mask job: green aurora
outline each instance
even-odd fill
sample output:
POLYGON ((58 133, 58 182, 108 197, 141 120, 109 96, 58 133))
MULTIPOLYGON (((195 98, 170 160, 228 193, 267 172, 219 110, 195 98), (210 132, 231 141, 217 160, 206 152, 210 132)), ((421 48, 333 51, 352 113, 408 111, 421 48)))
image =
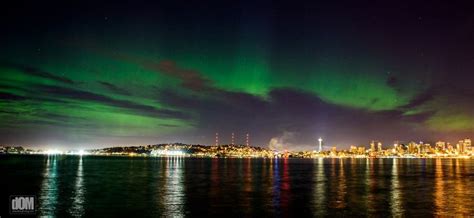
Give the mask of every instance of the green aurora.
MULTIPOLYGON (((378 48, 368 48, 363 52, 355 46, 354 51, 342 52, 338 44, 348 44, 350 39, 336 39, 332 42, 314 40, 314 46, 309 38, 305 38, 303 43, 283 46, 271 40, 273 29, 264 27, 268 26, 268 16, 263 13, 264 21, 256 24, 242 23, 221 28, 216 34, 207 33, 211 25, 202 29, 195 23, 187 24, 183 27, 191 26, 190 30, 170 30, 170 24, 158 23, 169 28, 152 28, 148 22, 115 20, 113 15, 95 25, 89 26, 75 23, 66 24, 70 29, 61 34, 56 31, 43 32, 32 38, 13 34, 6 37, 2 44, 0 72, 0 110, 1 130, 6 137, 5 143, 33 144, 43 133, 45 139, 37 141, 39 145, 59 144, 90 143, 106 145, 121 144, 154 143, 166 141, 180 141, 180 136, 188 136, 184 141, 200 143, 212 143, 212 135, 192 134, 201 128, 207 127, 199 110, 174 106, 160 101, 157 95, 164 90, 212 102, 216 97, 215 92, 244 94, 267 102, 272 101, 270 94, 272 90, 287 89, 309 94, 318 98, 327 104, 364 114, 400 113, 402 122, 406 123, 407 128, 422 129, 426 135, 438 134, 443 137, 463 135, 473 132, 474 117, 472 99, 468 94, 463 97, 442 94, 417 104, 410 104, 417 98, 438 83, 436 78, 427 78, 434 70, 424 64, 400 66, 397 61, 379 55, 378 48), (205 87, 211 87, 213 91, 190 89, 182 85, 188 79, 149 67, 145 63, 158 63, 170 61, 188 74, 202 79, 205 87), (426 119, 413 121, 409 119, 418 115, 427 115, 426 119), (32 140, 14 140, 23 133, 32 140)), ((264 133, 258 141, 262 145, 272 137, 264 133)), ((219 131, 211 128, 209 132, 219 131)))

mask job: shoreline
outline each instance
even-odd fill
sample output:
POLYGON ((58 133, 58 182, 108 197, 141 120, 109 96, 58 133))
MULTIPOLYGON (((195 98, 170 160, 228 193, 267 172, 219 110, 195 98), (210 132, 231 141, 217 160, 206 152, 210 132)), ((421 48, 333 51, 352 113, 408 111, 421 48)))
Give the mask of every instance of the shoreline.
POLYGON ((95 157, 130 157, 135 158, 139 157, 146 158, 185 158, 208 159, 474 159, 474 156, 460 156, 458 157, 454 156, 442 157, 444 156, 422 157, 399 157, 395 156, 385 157, 356 157, 346 156, 342 157, 336 156, 310 157, 265 157, 243 156, 214 156, 192 155, 162 155, 136 154, 132 155, 128 154, 87 154, 83 155, 71 154, 29 154, 7 153, 0 153, 0 156, 78 156, 82 157, 86 156, 95 157))

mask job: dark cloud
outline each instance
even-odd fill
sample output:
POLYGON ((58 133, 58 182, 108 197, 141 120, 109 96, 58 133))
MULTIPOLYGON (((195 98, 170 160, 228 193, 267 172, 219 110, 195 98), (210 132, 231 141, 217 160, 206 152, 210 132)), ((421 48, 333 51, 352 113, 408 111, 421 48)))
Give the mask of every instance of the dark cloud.
POLYGON ((313 144, 317 136, 324 136, 331 144, 364 143, 372 139, 385 140, 389 142, 403 138, 409 138, 416 135, 414 121, 425 119, 428 114, 408 116, 404 116, 401 110, 374 112, 349 108, 325 102, 313 94, 293 89, 274 89, 264 98, 244 93, 220 91, 210 95, 189 95, 181 94, 167 90, 161 90, 158 101, 171 107, 183 110, 189 110, 197 114, 197 122, 196 126, 200 127, 197 131, 202 135, 212 136, 214 132, 220 132, 225 143, 225 136, 233 132, 241 134, 251 133, 254 143, 259 145, 266 146, 271 138, 277 137, 289 132, 298 136, 293 139, 293 146, 313 144), (377 129, 377 132, 367 132, 366 129, 377 129), (348 143, 347 138, 354 139, 348 143), (393 136, 395 131, 397 135, 393 136))
POLYGON ((169 110, 165 109, 158 109, 154 107, 147 105, 139 104, 132 102, 124 100, 119 100, 108 97, 103 95, 97 94, 91 92, 79 90, 57 86, 41 85, 35 85, 34 89, 42 93, 46 94, 50 96, 54 96, 74 100, 82 100, 86 101, 99 103, 111 106, 120 108, 144 115, 151 116, 156 116, 160 118, 189 119, 189 116, 178 111, 169 110))
POLYGON ((432 87, 422 92, 413 98, 412 98, 408 104, 402 106, 401 109, 406 110, 414 108, 423 104, 435 98, 438 94, 442 93, 442 86, 438 86, 436 87, 432 87))
POLYGON ((164 127, 178 128, 181 126, 169 124, 160 124, 158 125, 164 127))
POLYGON ((24 73, 29 75, 47 79, 59 82, 66 84, 73 85, 77 83, 74 81, 64 76, 55 75, 55 74, 49 72, 43 71, 37 68, 27 66, 18 64, 8 63, 3 63, 2 66, 15 68, 23 72, 24 73))
POLYGON ((99 84, 111 91, 117 94, 124 95, 130 95, 130 92, 126 90, 115 85, 108 82, 100 81, 98 81, 99 84))
POLYGON ((425 111, 414 114, 408 115, 403 116, 402 119, 403 121, 407 121, 410 123, 421 123, 425 122, 434 115, 436 114, 436 111, 431 110, 429 111, 425 111))
MULTIPOLYGON (((470 105, 468 104, 474 105, 474 101, 466 101, 466 99, 474 99, 474 91, 468 87, 459 87, 451 85, 446 84, 444 85, 435 85, 430 87, 422 92, 418 95, 413 98, 409 103, 399 108, 406 110, 413 109, 424 105, 429 102, 435 101, 443 97, 449 96, 449 100, 454 104, 470 105)), ((432 110, 436 110, 440 108, 433 107, 432 110)), ((451 105, 444 105, 447 106, 453 106, 451 105)))
POLYGON ((174 61, 170 60, 162 60, 158 61, 133 55, 128 54, 110 50, 99 46, 93 43, 87 42, 74 42, 70 44, 78 46, 116 60, 123 61, 131 63, 138 65, 144 69, 152 71, 166 75, 177 79, 181 82, 181 86, 184 88, 195 91, 212 91, 217 90, 212 83, 212 81, 205 77, 198 71, 180 66, 174 61))
MULTIPOLYGON (((17 86, 4 84, 0 84, 0 89, 7 90, 9 90, 14 91, 12 90, 24 92, 27 92, 31 91, 26 88, 24 88, 17 86)), ((15 81, 10 80, 6 80, 6 79, 1 82, 9 83, 13 83, 15 81)))
POLYGON ((400 84, 399 78, 398 78, 395 76, 389 76, 386 81, 387 86, 391 87, 392 88, 398 92, 401 92, 403 88, 401 86, 401 82, 400 84))
POLYGON ((84 118, 80 118, 72 116, 67 115, 63 115, 54 113, 46 112, 42 112, 36 116, 38 116, 38 117, 50 120, 54 120, 55 121, 67 123, 69 122, 81 120, 85 120, 84 118))
POLYGON ((206 91, 215 90, 211 83, 211 81, 204 77, 197 71, 183 68, 177 65, 175 62, 168 60, 161 61, 157 63, 150 61, 144 60, 139 61, 143 67, 147 69, 157 71, 162 73, 176 78, 180 80, 183 87, 194 91, 206 91))
MULTIPOLYGON (((16 92, 17 91, 18 91, 25 94, 23 96, 7 93, 5 94, 10 95, 16 96, 9 99, 5 96, 4 100, 16 101, 14 100, 24 100, 33 101, 39 103, 47 103, 45 102, 54 103, 66 104, 70 103, 70 102, 56 98, 42 95, 38 95, 38 94, 37 90, 34 90, 30 88, 36 85, 35 84, 27 83, 23 84, 28 86, 24 88, 16 86, 1 84, 0 85, 0 89, 16 92)), ((6 82, 12 82, 10 81, 3 81, 6 82)))
POLYGON ((13 94, 4 92, 0 92, 0 101, 3 100, 11 101, 12 100, 23 100, 27 99, 25 97, 13 94))

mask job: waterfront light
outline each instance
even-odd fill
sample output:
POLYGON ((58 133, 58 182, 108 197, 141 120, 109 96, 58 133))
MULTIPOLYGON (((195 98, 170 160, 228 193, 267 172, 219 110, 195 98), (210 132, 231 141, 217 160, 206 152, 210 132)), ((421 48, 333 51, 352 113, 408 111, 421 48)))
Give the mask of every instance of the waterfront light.
POLYGON ((178 150, 155 150, 151 152, 151 154, 157 156, 155 155, 166 156, 182 156, 186 155, 186 153, 182 151, 178 150))
POLYGON ((44 153, 48 155, 57 155, 63 153, 59 150, 55 149, 48 149, 50 150, 46 150, 44 153))
POLYGON ((89 153, 83 150, 79 150, 77 154, 80 155, 80 156, 89 154, 89 153))

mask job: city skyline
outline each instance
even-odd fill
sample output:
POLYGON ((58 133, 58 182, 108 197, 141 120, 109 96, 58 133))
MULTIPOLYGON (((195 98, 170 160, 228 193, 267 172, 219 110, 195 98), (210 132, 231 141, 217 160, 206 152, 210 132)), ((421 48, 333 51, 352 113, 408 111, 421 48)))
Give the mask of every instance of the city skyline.
POLYGON ((64 149, 79 147, 140 145, 179 142, 212 145, 216 142, 215 133, 219 132, 220 142, 257 145, 266 148, 276 142, 286 149, 300 150, 318 146, 318 138, 323 137, 325 146, 337 145, 345 149, 375 140, 388 144, 398 141, 451 141, 474 137, 474 60, 473 14, 469 2, 451 4, 414 2, 408 5, 302 2, 295 4, 266 1, 257 3, 244 1, 231 3, 173 2, 146 4, 136 4, 120 2, 86 2, 80 4, 70 3, 34 2, 25 4, 11 2, 0 23, 3 27, 0 41, 0 145, 53 146, 64 149))
MULTIPOLYGON (((108 149, 117 149, 138 148, 162 145, 170 146, 179 145, 184 145, 206 147, 213 150, 213 147, 220 147, 224 146, 237 147, 260 148, 266 150, 276 152, 315 152, 320 153, 338 151, 347 152, 367 155, 370 158, 370 152, 392 151, 392 154, 396 154, 402 156, 405 150, 407 154, 429 154, 427 153, 436 154, 445 154, 456 155, 451 157, 455 157, 458 155, 465 157, 471 157, 474 153, 474 149, 470 138, 464 138, 454 142, 445 141, 439 140, 435 142, 425 141, 414 142, 413 140, 409 141, 394 141, 393 144, 384 144, 382 141, 372 140, 367 144, 333 145, 324 145, 321 137, 318 138, 318 144, 309 147, 287 146, 282 140, 272 140, 268 146, 256 145, 251 145, 249 134, 245 134, 245 143, 235 143, 235 135, 233 132, 231 135, 230 143, 219 141, 219 133, 215 133, 215 141, 213 145, 209 144, 204 144, 194 143, 188 144, 179 142, 165 143, 159 143, 144 145, 134 145, 104 146, 90 145, 90 147, 79 146, 64 148, 52 145, 42 147, 30 146, 25 147, 16 145, 0 145, 0 153, 4 153, 11 148, 14 154, 17 148, 24 151, 28 150, 27 154, 31 152, 31 154, 69 153, 76 154, 82 154, 86 151, 108 149), (340 150, 336 150, 338 146, 340 150)), ((180 150, 176 150, 184 155, 187 153, 180 150)), ((435 155, 430 157, 440 157, 435 155)))
POLYGON ((215 145, 184 144, 182 143, 171 143, 135 146, 112 147, 88 149, 72 149, 67 151, 55 148, 38 149, 8 146, 0 146, 0 154, 47 155, 77 155, 81 156, 88 155, 99 156, 103 155, 108 156, 121 156, 164 157, 191 157, 208 158, 212 157, 247 158, 267 158, 271 159, 276 158, 451 158, 472 158, 474 154, 474 148, 472 145, 472 140, 468 138, 460 140, 456 143, 452 143, 443 141, 438 141, 433 144, 422 142, 417 143, 412 141, 407 143, 395 142, 393 146, 389 145, 384 147, 382 142, 373 140, 369 143, 369 147, 362 145, 351 145, 349 149, 339 149, 335 146, 330 146, 330 148, 322 149, 322 138, 318 139, 319 144, 317 148, 306 150, 289 150, 275 143, 266 148, 250 145, 247 138, 246 144, 235 145, 233 141, 231 144, 221 144, 218 140, 217 132, 215 145))

